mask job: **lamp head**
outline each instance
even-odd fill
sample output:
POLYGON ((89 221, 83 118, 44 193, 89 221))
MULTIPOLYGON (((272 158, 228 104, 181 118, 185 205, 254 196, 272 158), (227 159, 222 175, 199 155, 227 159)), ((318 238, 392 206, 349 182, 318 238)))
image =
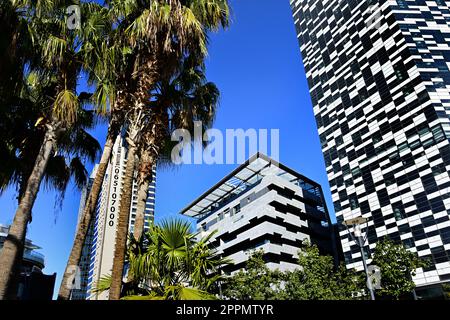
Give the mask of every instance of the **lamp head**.
POLYGON ((347 226, 347 227, 351 227, 359 225, 366 223, 369 219, 361 216, 358 217, 343 221, 343 224, 347 226))

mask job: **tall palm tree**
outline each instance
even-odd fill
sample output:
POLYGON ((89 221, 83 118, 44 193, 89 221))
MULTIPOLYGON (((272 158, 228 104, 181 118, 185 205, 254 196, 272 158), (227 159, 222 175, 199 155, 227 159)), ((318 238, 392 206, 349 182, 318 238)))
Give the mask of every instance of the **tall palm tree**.
POLYGON ((152 179, 153 167, 162 162, 162 166, 167 166, 171 164, 171 151, 173 144, 171 136, 175 129, 187 129, 193 137, 194 133, 194 121, 203 124, 202 133, 211 127, 215 116, 220 94, 214 83, 207 82, 205 74, 205 67, 202 61, 197 61, 196 57, 190 56, 181 61, 179 70, 172 78, 158 83, 157 88, 153 94, 154 99, 149 105, 153 117, 149 123, 153 126, 151 130, 145 130, 143 138, 139 147, 138 187, 136 215, 134 234, 135 239, 140 239, 144 224, 144 214, 149 184, 152 179))
POLYGON ((45 126, 44 137, 32 169, 26 184, 12 224, 0 255, 0 264, 2 268, 0 272, 0 299, 15 297, 18 272, 18 267, 23 250, 27 227, 31 219, 31 211, 44 176, 45 171, 53 154, 57 149, 57 143, 60 137, 72 127, 77 122, 81 111, 80 100, 76 92, 77 83, 82 68, 77 30, 70 30, 66 20, 65 10, 67 6, 80 3, 78 1, 26 1, 25 7, 27 28, 34 52, 29 68, 47 76, 55 75, 56 79, 55 92, 51 104, 42 109, 42 114, 38 124, 45 126))
MULTIPOLYGON (((148 122, 148 117, 143 111, 146 107, 145 103, 149 101, 151 89, 157 81, 157 77, 163 77, 172 72, 177 66, 177 61, 188 47, 194 53, 197 49, 199 55, 204 55, 206 50, 206 39, 199 20, 207 30, 214 29, 220 24, 226 25, 228 21, 228 9, 227 2, 223 0, 195 1, 174 1, 170 0, 150 1, 125 1, 112 0, 106 2, 117 26, 113 31, 114 36, 110 37, 112 45, 107 56, 100 61, 114 61, 107 66, 98 63, 92 74, 96 77, 97 90, 103 98, 106 92, 113 92, 114 100, 107 142, 102 157, 101 163, 106 163, 97 172, 80 225, 77 231, 73 248, 71 252, 62 283, 59 295, 59 299, 68 299, 70 292, 69 287, 65 285, 70 276, 69 267, 78 264, 87 229, 92 216, 106 169, 106 164, 110 154, 115 135, 110 133, 114 123, 127 125, 128 130, 127 140, 129 144, 127 172, 131 173, 126 178, 124 184, 124 190, 131 190, 136 149, 136 145, 145 126, 142 122, 148 122), (99 76, 106 70, 115 70, 110 77, 99 76), (206 9, 210 10, 196 19, 193 12, 199 12, 206 9), (109 58, 122 56, 123 61, 119 61, 109 58), (126 65, 122 69, 116 70, 116 65, 126 65), (199 41, 186 41, 198 37, 199 41), (125 115, 128 121, 124 122, 125 115), (129 105, 133 107, 130 111, 129 105)), ((122 235, 127 228, 126 216, 122 215, 122 219, 119 223, 122 235)), ((125 235, 118 237, 120 243, 126 244, 125 235)), ((127 212, 127 205, 120 205, 123 212, 127 212)), ((131 199, 129 195, 123 194, 122 197, 131 199)), ((102 43, 101 48, 105 47, 102 43)))
MULTIPOLYGON (((23 4, 19 1, 4 0, 0 2, 0 30, 2 30, 2 35, 0 38, 0 134, 0 163, 2 163, 2 168, 7 169, 12 165, 12 158, 9 152, 11 148, 10 142, 13 135, 10 133, 14 130, 18 116, 16 113, 17 105, 26 103, 20 97, 20 92, 24 84, 23 70, 30 57, 30 38, 28 37, 27 26, 21 9, 23 4)), ((7 181, 0 175, 0 183, 7 181)))
MULTIPOLYGON (((55 89, 54 77, 46 79, 35 73, 30 73, 26 80, 26 85, 23 89, 20 96, 22 103, 10 110, 12 114, 11 124, 0 124, 0 129, 4 126, 8 128, 8 135, 7 140, 8 148, 6 156, 7 160, 0 173, 0 194, 9 187, 16 186, 18 191, 18 197, 19 203, 26 187, 26 183, 41 145, 46 127, 38 124, 42 109, 51 103, 50 98, 54 93, 55 89)), ((101 148, 99 144, 86 130, 91 129, 97 124, 97 118, 93 111, 81 110, 77 121, 72 128, 61 135, 58 140, 58 152, 51 155, 43 178, 47 186, 53 188, 60 193, 61 198, 64 194, 69 180, 72 176, 77 186, 81 188, 87 181, 87 171, 84 166, 87 161, 94 162, 101 148)), ((80 95, 81 101, 86 100, 87 94, 80 95)))
MULTIPOLYGON (((84 9, 83 11, 96 12, 101 21, 107 21, 110 28, 102 28, 108 32, 98 32, 97 21, 94 16, 93 20, 95 27, 83 28, 83 46, 87 48, 84 55, 85 67, 88 71, 90 83, 96 86, 94 98, 95 103, 100 106, 110 105, 109 115, 110 120, 107 138, 99 166, 94 179, 81 220, 78 226, 74 242, 66 267, 59 293, 58 298, 64 300, 69 298, 71 285, 67 282, 71 277, 71 267, 79 264, 83 245, 85 240, 88 228, 93 215, 112 150, 113 145, 121 128, 129 123, 124 118, 136 116, 142 118, 143 114, 129 108, 133 104, 132 97, 136 90, 143 87, 142 77, 136 76, 139 71, 147 76, 151 73, 142 72, 140 52, 141 44, 134 40, 130 41, 130 35, 134 33, 134 19, 143 10, 145 4, 132 1, 125 2, 121 1, 107 1, 108 7, 91 4, 88 10, 84 9), (115 23, 117 27, 112 28, 115 23)), ((130 137, 134 137, 135 130, 132 124, 129 128, 130 137)), ((129 158, 133 158, 133 143, 130 143, 129 158)), ((135 118, 132 122, 136 127, 139 122, 135 118)), ((147 83, 152 82, 146 79, 147 83)))
POLYGON ((160 0, 158 1, 130 1, 135 6, 119 5, 117 7, 123 14, 125 22, 131 18, 132 22, 128 28, 129 32, 130 45, 137 48, 137 63, 134 75, 138 85, 133 94, 133 106, 128 117, 128 129, 127 140, 129 147, 126 171, 124 175, 123 188, 119 213, 112 273, 112 281, 109 296, 112 300, 118 299, 120 294, 125 256, 131 198, 136 150, 144 133, 143 129, 154 131, 164 131, 157 124, 165 121, 158 114, 164 118, 166 115, 160 111, 150 113, 146 107, 151 97, 151 92, 158 81, 158 76, 162 77, 173 72, 178 65, 178 61, 183 58, 186 53, 203 58, 206 54, 207 32, 227 26, 229 17, 228 0, 160 0), (152 114, 156 116, 157 122, 149 125, 152 114))
POLYGON ((17 97, 23 82, 23 72, 26 62, 30 57, 30 41, 27 30, 27 25, 23 13, 24 1, 3 0, 0 4, 0 30, 2 30, 2 37, 0 37, 0 111, 8 111, 3 109, 13 97, 17 97))
MULTIPOLYGON (((5 125, 10 129, 6 142, 8 146, 6 153, 6 161, 0 174, 0 193, 10 186, 17 186, 19 205, 23 198, 27 187, 27 182, 32 170, 36 158, 40 151, 45 134, 46 128, 42 118, 42 109, 47 107, 52 102, 50 97, 55 95, 56 86, 54 77, 49 77, 32 73, 27 76, 27 86, 22 89, 21 98, 22 103, 10 109, 13 122, 5 125)), ((58 136, 56 142, 57 147, 54 152, 50 154, 45 169, 41 175, 46 187, 54 189, 58 192, 60 202, 63 198, 69 181, 72 177, 77 187, 81 188, 87 181, 88 175, 84 164, 88 161, 94 162, 100 150, 100 144, 86 131, 95 125, 97 121, 94 113, 83 109, 79 111, 77 119, 73 125, 58 136)), ((13 298, 16 291, 14 281, 10 286, 11 293, 8 297, 13 298)), ((80 95, 80 101, 84 100, 83 95, 80 95)))
POLYGON ((58 300, 69 300, 72 284, 70 282, 72 266, 78 266, 81 258, 82 250, 90 224, 92 220, 94 213, 114 144, 121 130, 124 120, 126 107, 131 104, 129 95, 125 88, 131 87, 133 82, 132 75, 133 55, 124 41, 123 29, 113 29, 113 25, 117 20, 113 13, 109 8, 93 3, 83 3, 82 9, 85 14, 86 25, 82 30, 80 37, 83 42, 83 65, 89 77, 88 82, 96 87, 93 97, 93 103, 98 106, 100 113, 108 115, 109 120, 108 131, 103 151, 83 212, 82 217, 77 228, 72 248, 68 259, 59 290, 58 300))
MULTIPOLYGON (((136 37, 134 30, 134 19, 144 10, 145 4, 134 1, 107 1, 108 7, 92 4, 82 12, 95 12, 93 22, 94 26, 85 28, 82 34, 83 44, 86 48, 84 57, 85 67, 89 75, 89 82, 97 87, 94 96, 94 100, 97 105, 102 106, 110 105, 109 112, 110 120, 107 138, 99 166, 94 179, 81 220, 77 229, 74 242, 66 267, 59 293, 58 299, 65 300, 69 298, 71 285, 67 282, 71 277, 71 267, 79 264, 83 245, 85 240, 88 228, 93 215, 112 150, 113 145, 122 127, 127 125, 130 133, 128 137, 133 137, 137 131, 136 129, 144 115, 128 108, 134 104, 132 95, 136 95, 137 90, 152 82, 148 78, 151 73, 142 71, 142 44, 134 39, 129 41, 132 34, 136 37), (99 17, 102 22, 106 21, 110 28, 98 28, 95 16, 99 17), (146 78, 136 76, 139 72, 147 77, 146 78), (135 119, 127 122, 126 117, 135 119), (108 32, 97 32, 102 29, 108 32)), ((128 158, 133 158, 133 143, 131 142, 128 158)), ((153 15, 155 10, 161 10, 165 7, 152 7, 153 15)))

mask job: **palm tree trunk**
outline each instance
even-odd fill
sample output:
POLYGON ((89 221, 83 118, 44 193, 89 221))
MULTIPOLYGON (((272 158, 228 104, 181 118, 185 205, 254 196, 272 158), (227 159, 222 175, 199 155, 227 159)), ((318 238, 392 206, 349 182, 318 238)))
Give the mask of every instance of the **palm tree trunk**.
POLYGON ((120 201, 120 205, 118 223, 116 233, 115 247, 113 264, 111 278, 111 283, 109 295, 109 300, 119 300, 120 298, 122 284, 123 272, 124 267, 129 223, 129 216, 131 207, 133 180, 134 177, 136 146, 130 142, 128 151, 127 162, 123 184, 123 190, 120 201))
POLYGON ((151 157, 150 153, 147 148, 142 154, 140 158, 139 171, 137 202, 136 215, 134 229, 134 238, 138 241, 141 237, 143 232, 145 220, 145 207, 148 195, 149 186, 153 179, 154 158, 151 157))
POLYGON ((136 93, 133 95, 135 100, 133 108, 135 113, 134 118, 130 123, 129 133, 127 141, 129 145, 127 165, 123 183, 123 191, 121 196, 118 222, 116 234, 114 257, 111 278, 111 284, 109 294, 109 300, 116 300, 120 299, 127 241, 129 220, 132 198, 132 193, 133 181, 135 170, 135 157, 137 149, 137 138, 142 130, 142 120, 144 116, 144 111, 146 104, 151 98, 150 90, 155 83, 156 74, 155 69, 156 62, 152 56, 145 61, 142 65, 139 58, 135 60, 139 63, 135 65, 139 71, 135 73, 138 77, 138 84, 136 93))
POLYGON ((72 286, 71 280, 73 276, 74 268, 78 267, 81 257, 82 251, 88 231, 89 226, 91 222, 95 212, 102 185, 111 156, 114 144, 118 133, 110 129, 107 138, 94 180, 84 209, 83 214, 77 229, 72 249, 68 259, 64 274, 62 279, 58 296, 58 300, 69 300, 72 286))
POLYGON ((139 184, 137 196, 137 202, 136 215, 134 227, 134 238, 138 241, 141 237, 143 233, 145 220, 145 207, 148 195, 148 191, 151 179, 145 179, 139 184))
POLYGON ((138 181, 139 185, 134 233, 134 239, 139 240, 142 235, 144 223, 145 209, 149 185, 153 178, 153 169, 159 155, 159 153, 163 146, 166 127, 166 114, 164 108, 159 108, 150 115, 151 126, 148 131, 144 135, 144 141, 143 145, 145 149, 142 153, 140 161, 139 173, 139 177, 138 181))
POLYGON ((49 160, 55 147, 56 137, 56 129, 54 124, 49 124, 45 136, 34 166, 29 178, 24 194, 21 200, 8 234, 0 254, 0 300, 7 299, 17 299, 17 290, 18 280, 21 262, 23 255, 27 226, 31 219, 31 211, 37 196, 42 179, 49 160))

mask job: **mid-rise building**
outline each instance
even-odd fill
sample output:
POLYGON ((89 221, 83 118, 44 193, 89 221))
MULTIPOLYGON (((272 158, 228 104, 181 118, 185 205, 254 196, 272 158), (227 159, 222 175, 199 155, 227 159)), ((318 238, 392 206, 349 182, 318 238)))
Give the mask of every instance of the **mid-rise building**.
MULTIPOLYGON (((78 272, 80 279, 78 288, 74 288, 71 293, 71 299, 76 300, 107 300, 109 292, 97 293, 93 292, 100 279, 111 274, 114 256, 115 240, 117 228, 119 207, 122 191, 123 177, 125 172, 127 159, 127 146, 125 141, 122 137, 118 137, 113 149, 112 156, 106 172, 96 209, 95 216, 89 227, 85 243, 83 249, 78 272)), ((144 232, 148 230, 150 221, 153 221, 155 204, 156 169, 153 169, 153 179, 149 186, 145 210, 145 215, 144 232)), ((132 203, 130 211, 129 234, 133 234, 137 205, 137 182, 133 183, 132 203)), ((79 212, 79 220, 80 220, 97 168, 95 167, 90 178, 90 182, 87 187, 82 193, 79 212)))
MULTIPOLYGON (((36 250, 42 249, 27 238, 26 238, 23 256, 20 266, 20 271, 17 296, 17 299, 22 300, 51 300, 53 295, 56 277, 56 273, 49 275, 44 274, 43 270, 45 267, 45 256, 36 250)), ((0 252, 4 242, 9 232, 9 226, 1 225, 0 223, 0 252)))
MULTIPOLYGON (((439 285, 450 280, 450 17, 449 2, 441 0, 291 0, 291 4, 320 138, 338 223, 360 215, 369 219, 367 259, 378 241, 386 236, 400 243, 432 263, 428 268, 418 270, 414 280, 418 286, 439 285)), ((346 230, 341 230, 340 235, 347 267, 362 270, 362 256, 346 230)))
POLYGON ((216 231, 211 240, 211 245, 216 248, 221 256, 230 258, 234 263, 222 269, 227 274, 231 274, 245 267, 251 251, 263 249, 265 260, 270 269, 292 270, 298 267, 298 253, 305 240, 317 245, 322 252, 332 255, 333 249, 331 225, 321 186, 317 183, 307 178, 262 154, 258 153, 224 178, 182 211, 183 215, 197 219, 197 226, 200 238, 209 233, 216 231))

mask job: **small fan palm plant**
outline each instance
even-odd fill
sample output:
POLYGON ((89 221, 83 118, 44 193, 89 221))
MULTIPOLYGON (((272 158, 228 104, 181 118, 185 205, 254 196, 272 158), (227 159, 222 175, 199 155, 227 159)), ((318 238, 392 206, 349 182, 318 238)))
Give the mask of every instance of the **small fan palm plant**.
MULTIPOLYGON (((149 230, 139 241, 131 237, 127 253, 128 282, 123 283, 122 299, 127 300, 194 300, 217 299, 211 290, 215 284, 222 280, 219 270, 230 261, 219 256, 215 250, 210 247, 209 242, 213 234, 196 241, 198 235, 190 231, 191 227, 189 223, 181 220, 167 220, 158 225, 150 224, 149 230)), ((111 275, 102 278, 97 285, 96 291, 101 292, 110 289, 111 275)))

